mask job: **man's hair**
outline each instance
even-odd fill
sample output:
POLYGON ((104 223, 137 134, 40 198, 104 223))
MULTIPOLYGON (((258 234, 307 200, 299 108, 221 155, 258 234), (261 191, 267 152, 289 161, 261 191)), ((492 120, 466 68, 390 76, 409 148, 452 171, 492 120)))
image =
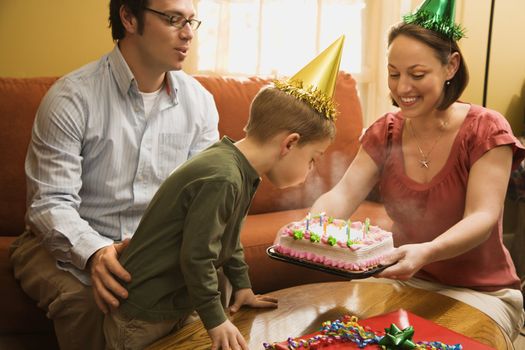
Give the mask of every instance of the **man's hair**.
MULTIPOLYGON (((459 55, 460 60, 458 69, 453 78, 449 80, 450 84, 445 86, 443 99, 437 109, 442 110, 446 109, 459 98, 466 87, 469 79, 468 70, 462 54, 456 41, 442 36, 436 32, 414 24, 408 24, 404 22, 400 22, 391 28, 388 37, 388 45, 389 47, 397 36, 404 35, 419 41, 433 49, 435 55, 440 62, 444 65, 448 63, 450 55, 456 51, 459 55)), ((396 102, 392 99, 393 105, 398 106, 396 102)))
POLYGON ((112 32, 112 37, 114 41, 124 38, 126 31, 122 23, 120 16, 120 9, 122 6, 126 7, 128 11, 136 17, 138 26, 138 33, 141 34, 143 33, 144 25, 144 8, 148 6, 149 0, 110 0, 109 9, 109 26, 112 32))
POLYGON ((261 89, 255 97, 251 104, 249 120, 244 130, 249 137, 252 137, 259 142, 263 143, 281 132, 296 132, 301 136, 298 142, 299 146, 309 142, 320 141, 329 138, 332 140, 335 138, 335 125, 333 121, 328 119, 316 111, 304 102, 272 86, 268 86, 261 89))

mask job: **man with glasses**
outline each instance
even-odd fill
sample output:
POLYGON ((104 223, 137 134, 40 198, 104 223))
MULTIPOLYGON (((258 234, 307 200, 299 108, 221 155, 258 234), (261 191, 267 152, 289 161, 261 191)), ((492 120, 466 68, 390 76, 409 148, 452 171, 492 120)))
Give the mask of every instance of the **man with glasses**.
POLYGON ((43 99, 36 116, 25 165, 28 185, 27 231, 13 244, 10 255, 15 274, 27 294, 37 301, 54 323, 60 349, 103 349, 105 345, 102 328, 103 314, 119 306, 117 297, 126 298, 127 292, 121 283, 133 278, 122 267, 118 260, 154 193, 171 171, 190 157, 218 140, 218 114, 211 95, 192 78, 181 71, 194 34, 201 22, 194 18, 195 13, 191 0, 111 0, 109 21, 116 46, 108 55, 58 80, 43 99))

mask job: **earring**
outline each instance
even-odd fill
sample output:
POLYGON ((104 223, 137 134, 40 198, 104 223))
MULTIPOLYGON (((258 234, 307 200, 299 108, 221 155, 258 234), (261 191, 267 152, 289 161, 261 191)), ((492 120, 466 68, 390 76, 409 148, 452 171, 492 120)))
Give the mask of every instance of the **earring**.
POLYGON ((447 80, 446 82, 446 86, 449 86, 450 84, 450 80, 447 80))

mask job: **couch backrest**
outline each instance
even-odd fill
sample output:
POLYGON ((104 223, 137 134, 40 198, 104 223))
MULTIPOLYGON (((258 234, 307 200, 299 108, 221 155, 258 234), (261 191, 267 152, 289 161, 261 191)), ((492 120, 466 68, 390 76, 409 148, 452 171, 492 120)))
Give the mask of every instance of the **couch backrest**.
MULTIPOLYGON (((259 188, 250 209, 250 214, 256 214, 288 209, 305 208, 311 206, 318 196, 332 188, 343 175, 351 161, 356 155, 359 145, 358 139, 362 131, 363 125, 361 108, 356 88, 356 82, 349 73, 340 72, 337 79, 335 97, 339 113, 336 123, 337 130, 335 142, 331 145, 323 158, 317 163, 316 168, 310 175, 304 185, 282 190, 276 188, 265 178, 259 188)), ((213 94, 219 113, 219 129, 221 136, 225 134, 234 139, 241 139, 244 135, 243 129, 247 121, 251 101, 260 88, 271 81, 255 77, 249 78, 229 78, 217 76, 196 76, 202 85, 213 94)))
POLYGON ((24 227, 24 217, 26 205, 26 185, 24 169, 24 162, 35 114, 42 98, 49 88, 57 80, 56 76, 48 78, 0 78, 0 235, 8 235, 15 236, 20 234, 24 227))
MULTIPOLYGON (((51 85, 56 81, 57 77, 47 78, 0 78, 0 235, 18 235, 23 231, 26 202, 26 185, 24 171, 24 162, 35 113, 42 98, 51 85)), ((337 135, 335 141, 304 185, 294 188, 280 190, 271 185, 268 180, 264 179, 254 200, 250 213, 262 213, 286 209, 304 208, 311 205, 318 196, 333 186, 341 177, 358 150, 358 140, 362 127, 362 114, 354 79, 348 74, 340 73, 337 82, 335 98, 340 112, 337 121, 337 135)), ((225 134, 236 140, 244 136, 243 128, 246 123, 251 100, 261 87, 270 81, 259 78, 228 78, 209 76, 195 76, 214 96, 220 116, 219 128, 221 136, 225 134)))

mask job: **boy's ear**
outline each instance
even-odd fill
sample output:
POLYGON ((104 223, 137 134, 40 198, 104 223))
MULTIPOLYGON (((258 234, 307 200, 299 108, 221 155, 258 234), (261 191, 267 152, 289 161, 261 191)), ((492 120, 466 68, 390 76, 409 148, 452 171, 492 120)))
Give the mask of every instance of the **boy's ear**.
POLYGON ((301 136, 297 133, 292 133, 290 134, 289 134, 282 140, 281 145, 281 156, 287 155, 286 154, 290 151, 291 151, 294 146, 295 148, 301 136))

